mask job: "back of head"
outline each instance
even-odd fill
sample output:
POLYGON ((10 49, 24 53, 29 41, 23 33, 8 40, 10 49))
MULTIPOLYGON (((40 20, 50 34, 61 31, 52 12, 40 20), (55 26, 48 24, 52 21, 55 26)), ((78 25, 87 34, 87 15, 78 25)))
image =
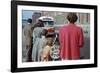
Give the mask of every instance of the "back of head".
POLYGON ((36 24, 38 27, 44 27, 43 21, 42 20, 38 20, 36 24))
POLYGON ((46 35, 48 31, 45 29, 44 28, 41 34, 41 35, 46 36, 46 35))
POLYGON ((77 13, 68 13, 67 18, 70 23, 75 23, 76 22, 78 18, 76 14, 77 13))
POLYGON ((32 19, 29 18, 27 21, 28 23, 32 23, 32 19))

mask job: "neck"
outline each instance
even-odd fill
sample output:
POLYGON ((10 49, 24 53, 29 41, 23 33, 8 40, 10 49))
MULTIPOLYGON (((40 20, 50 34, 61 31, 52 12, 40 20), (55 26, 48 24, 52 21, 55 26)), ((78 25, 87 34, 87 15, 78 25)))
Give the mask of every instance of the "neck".
POLYGON ((73 24, 75 23, 71 23, 69 24, 73 24))

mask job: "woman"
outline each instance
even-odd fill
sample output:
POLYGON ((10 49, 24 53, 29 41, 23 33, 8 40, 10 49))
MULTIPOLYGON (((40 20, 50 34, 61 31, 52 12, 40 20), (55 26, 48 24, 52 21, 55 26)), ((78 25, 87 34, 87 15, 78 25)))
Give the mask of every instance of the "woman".
POLYGON ((33 62, 39 61, 39 53, 38 55, 40 48, 40 43, 41 45, 40 41, 41 37, 41 32, 42 34, 43 28, 44 26, 42 21, 40 20, 38 20, 38 21, 35 28, 34 27, 33 34, 33 43, 32 56, 32 61, 35 61, 33 62))
POLYGON ((67 17, 68 21, 69 21, 68 25, 61 27, 59 31, 59 35, 60 47, 60 56, 62 60, 69 59, 71 60, 76 59, 80 59, 80 48, 83 47, 84 41, 83 32, 81 27, 76 26, 75 22, 76 22, 78 18, 76 14, 74 13, 69 13, 67 17))

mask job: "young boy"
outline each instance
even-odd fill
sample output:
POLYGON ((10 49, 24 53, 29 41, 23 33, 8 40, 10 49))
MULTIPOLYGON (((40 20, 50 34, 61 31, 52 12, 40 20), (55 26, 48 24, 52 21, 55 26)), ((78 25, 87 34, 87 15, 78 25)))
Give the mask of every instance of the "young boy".
POLYGON ((73 60, 80 59, 80 48, 83 47, 84 43, 84 40, 83 31, 81 27, 76 26, 75 22, 76 22, 78 18, 76 14, 77 13, 69 13, 67 17, 68 21, 69 21, 68 25, 61 27, 59 31, 59 35, 60 47, 60 56, 62 60, 69 59, 69 60, 73 60))

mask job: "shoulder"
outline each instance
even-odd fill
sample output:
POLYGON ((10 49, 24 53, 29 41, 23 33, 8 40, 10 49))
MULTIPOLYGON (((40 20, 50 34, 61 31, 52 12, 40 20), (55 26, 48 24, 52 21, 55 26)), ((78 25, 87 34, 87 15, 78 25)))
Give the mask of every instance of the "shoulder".
POLYGON ((29 24, 27 24, 23 27, 26 29, 30 29, 31 27, 31 25, 29 24))
POLYGON ((82 30, 82 27, 80 26, 77 27, 79 28, 77 29, 82 30))
POLYGON ((81 32, 83 31, 82 26, 80 25, 78 25, 76 26, 78 31, 81 32))
POLYGON ((46 45, 44 48, 44 49, 48 49, 49 51, 50 48, 51 47, 46 45))
POLYGON ((80 24, 75 24, 75 27, 80 30, 82 29, 82 25, 80 24))
POLYGON ((59 30, 61 31, 65 29, 66 27, 67 26, 62 26, 62 28, 61 26, 59 30))
POLYGON ((38 27, 34 28, 34 30, 43 30, 43 28, 41 27, 38 27))
POLYGON ((35 27, 33 31, 35 32, 35 31, 39 30, 39 27, 35 27))

